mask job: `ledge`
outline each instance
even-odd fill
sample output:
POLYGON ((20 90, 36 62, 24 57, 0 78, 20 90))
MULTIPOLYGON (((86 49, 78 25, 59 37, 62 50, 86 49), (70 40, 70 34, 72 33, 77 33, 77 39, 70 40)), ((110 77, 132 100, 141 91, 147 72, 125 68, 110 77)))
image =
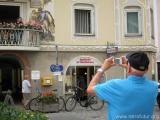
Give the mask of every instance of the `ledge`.
POLYGON ((20 46, 0 46, 0 50, 5 50, 9 51, 12 50, 25 51, 39 51, 40 49, 40 47, 34 47, 20 46))
MULTIPOLYGON (((106 50, 107 46, 103 45, 84 45, 86 46, 78 45, 57 45, 58 47, 58 51, 69 52, 106 52, 106 50)), ((140 50, 143 51, 147 51, 156 52, 156 48, 157 49, 155 46, 149 45, 138 45, 140 46, 133 45, 135 46, 130 45, 128 46, 118 46, 118 52, 123 52, 136 51, 140 50)), ((41 52, 42 51, 56 51, 56 45, 40 45, 41 52)), ((112 47, 111 45, 110 47, 112 47)))

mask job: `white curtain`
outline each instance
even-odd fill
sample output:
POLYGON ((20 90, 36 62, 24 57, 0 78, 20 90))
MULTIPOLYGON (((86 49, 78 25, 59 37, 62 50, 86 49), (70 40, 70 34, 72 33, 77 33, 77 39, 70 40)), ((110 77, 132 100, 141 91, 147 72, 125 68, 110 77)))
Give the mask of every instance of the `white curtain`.
POLYGON ((90 34, 91 32, 91 11, 89 10, 85 10, 75 9, 75 28, 76 32, 75 30, 76 33, 81 33, 90 34))

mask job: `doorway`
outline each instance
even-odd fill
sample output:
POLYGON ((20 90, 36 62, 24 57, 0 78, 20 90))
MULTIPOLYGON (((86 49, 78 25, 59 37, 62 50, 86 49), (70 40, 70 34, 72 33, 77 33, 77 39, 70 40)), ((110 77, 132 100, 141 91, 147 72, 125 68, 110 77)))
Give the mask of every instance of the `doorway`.
POLYGON ((77 80, 76 78, 77 83, 77 87, 78 86, 83 89, 86 90, 91 79, 93 74, 94 74, 94 66, 84 66, 86 67, 81 66, 77 66, 76 69, 76 74, 77 80))
POLYGON ((16 20, 20 15, 20 6, 12 6, 4 5, 0 5, 0 20, 3 22, 7 22, 8 23, 12 22, 16 22, 16 20))
POLYGON ((87 98, 87 94, 85 94, 86 90, 91 79, 91 77, 94 73, 94 67, 92 66, 83 66, 85 67, 81 66, 77 66, 76 69, 76 85, 83 90, 78 89, 77 93, 80 97, 82 101, 83 100, 87 98))
POLYGON ((92 78, 99 67, 100 67, 101 63, 98 59, 90 56, 79 56, 75 58, 70 62, 70 63, 66 71, 66 72, 63 84, 64 86, 64 94, 69 95, 67 94, 72 94, 73 92, 73 88, 76 86, 78 86, 85 90, 86 90, 92 78))
POLYGON ((22 67, 20 63, 15 56, 6 55, 4 56, 0 56, 0 91, 2 94, 1 100, 4 100, 5 94, 4 94, 7 90, 11 90, 12 92, 12 96, 14 100, 15 103, 17 103, 21 102, 22 98, 21 87, 22 89, 21 85, 22 77, 22 67))
POLYGON ((77 75, 76 73, 77 77, 76 75, 77 79, 76 80, 77 82, 77 86, 85 90, 87 87, 87 68, 86 67, 82 68, 81 67, 77 67, 76 69, 77 75))
POLYGON ((67 93, 75 86, 77 86, 83 89, 84 90, 86 90, 92 78, 95 73, 95 71, 100 67, 98 66, 69 66, 66 72, 65 83, 64 81, 65 87, 65 92, 67 93))

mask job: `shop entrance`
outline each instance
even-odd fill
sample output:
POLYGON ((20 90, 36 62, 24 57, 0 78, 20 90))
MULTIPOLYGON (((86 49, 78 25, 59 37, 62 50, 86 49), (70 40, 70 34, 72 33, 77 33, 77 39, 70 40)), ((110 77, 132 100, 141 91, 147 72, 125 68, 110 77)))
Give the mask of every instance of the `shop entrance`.
POLYGON ((78 90, 79 97, 80 96, 84 96, 81 94, 84 94, 84 90, 85 92, 87 88, 89 83, 90 83, 90 81, 95 73, 96 69, 97 71, 98 66, 70 66, 67 70, 65 80, 65 93, 68 94, 70 93, 75 86, 77 86, 82 89, 83 89, 83 93, 81 90, 78 90))
POLYGON ((7 55, 3 56, 0 56, 0 91, 2 98, 1 96, 1 101, 3 101, 4 100, 5 92, 9 90, 12 92, 12 96, 14 100, 15 103, 17 103, 21 102, 22 97, 21 88, 21 84, 22 78, 21 80, 22 76, 21 77, 22 73, 22 67, 21 65, 15 56, 12 56, 7 55))
POLYGON ((89 83, 91 79, 93 74, 94 74, 94 68, 95 67, 91 66, 86 67, 78 66, 76 68, 76 76, 77 80, 76 78, 77 87, 78 86, 83 89, 86 90, 89 83))
POLYGON ((84 93, 85 95, 84 91, 85 92, 90 81, 92 76, 94 73, 94 68, 95 67, 91 66, 86 67, 78 66, 76 68, 76 76, 77 80, 76 78, 76 83, 79 88, 83 88, 81 89, 85 91, 77 90, 79 91, 77 91, 79 95, 80 97, 81 95, 81 100, 83 100, 87 98, 87 93, 85 96, 84 93))
POLYGON ((70 63, 66 71, 66 73, 64 81, 64 91, 66 95, 71 94, 72 94, 73 89, 76 85, 77 86, 83 89, 84 90, 86 90, 92 78, 96 72, 99 67, 100 67, 101 63, 99 60, 93 57, 89 56, 79 56, 75 58, 70 62, 70 63))

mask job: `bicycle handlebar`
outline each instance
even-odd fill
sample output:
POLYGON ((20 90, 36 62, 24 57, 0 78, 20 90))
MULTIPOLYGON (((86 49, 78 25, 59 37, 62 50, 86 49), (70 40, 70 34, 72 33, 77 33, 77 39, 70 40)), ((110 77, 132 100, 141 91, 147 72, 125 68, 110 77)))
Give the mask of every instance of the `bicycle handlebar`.
POLYGON ((55 92, 59 90, 55 89, 51 90, 54 91, 55 91, 55 92))
POLYGON ((78 89, 82 91, 84 91, 84 89, 83 89, 78 86, 74 86, 73 89, 78 89))

